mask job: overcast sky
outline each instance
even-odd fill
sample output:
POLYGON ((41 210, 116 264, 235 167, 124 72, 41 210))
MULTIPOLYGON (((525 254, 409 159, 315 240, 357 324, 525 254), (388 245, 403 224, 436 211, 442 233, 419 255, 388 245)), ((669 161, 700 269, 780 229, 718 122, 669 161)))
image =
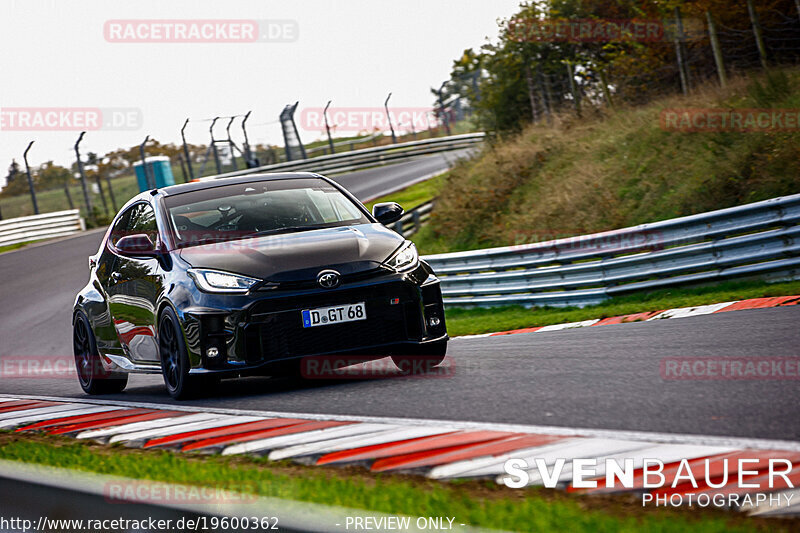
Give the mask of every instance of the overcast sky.
MULTIPOLYGON (((278 127, 273 123, 285 104, 300 100, 300 107, 323 107, 329 98, 338 107, 381 107, 388 92, 393 91, 391 106, 419 107, 433 104, 429 89, 447 79, 453 61, 465 49, 479 46, 497 35, 497 19, 515 13, 519 0, 282 0, 102 1, 0 0, 0 47, 0 109, 69 108, 131 109, 140 113, 141 124, 133 129, 88 131, 81 149, 102 154, 115 148, 139 144, 146 134, 163 142, 180 142, 179 129, 187 116, 194 120, 253 111, 248 127, 252 143, 283 144, 278 127), (297 35, 287 34, 287 42, 207 43, 153 43, 117 42, 103 32, 107 22, 133 19, 238 19, 288 22, 296 27, 297 35)), ((12 157, 20 161, 29 140, 36 140, 28 159, 34 165, 51 159, 65 165, 72 162, 76 131, 11 131, 7 114, 0 135, 0 176, 4 176, 12 157)), ((187 128, 189 142, 206 143, 208 123, 195 122, 187 128)), ((300 130, 304 143, 319 138, 320 133, 300 130)))

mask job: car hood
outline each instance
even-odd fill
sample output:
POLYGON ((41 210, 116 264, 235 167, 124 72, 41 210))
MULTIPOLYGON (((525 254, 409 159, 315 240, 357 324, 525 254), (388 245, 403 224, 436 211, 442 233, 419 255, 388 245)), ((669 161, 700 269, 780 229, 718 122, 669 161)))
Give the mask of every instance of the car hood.
POLYGON ((180 250, 180 256, 194 268, 206 268, 226 271, 280 283, 314 280, 321 269, 334 269, 345 275, 371 270, 376 268, 390 256, 405 240, 381 224, 362 224, 357 225, 241 239, 188 247, 180 250))

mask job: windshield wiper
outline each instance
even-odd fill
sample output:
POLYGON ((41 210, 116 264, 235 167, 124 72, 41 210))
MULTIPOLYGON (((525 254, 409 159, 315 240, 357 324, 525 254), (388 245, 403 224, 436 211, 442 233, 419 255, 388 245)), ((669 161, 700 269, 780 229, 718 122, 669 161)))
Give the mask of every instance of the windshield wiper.
POLYGON ((304 225, 302 226, 290 226, 259 231, 246 235, 249 237, 257 236, 270 235, 284 233, 298 232, 314 230, 319 229, 324 229, 329 226, 317 225, 304 225))

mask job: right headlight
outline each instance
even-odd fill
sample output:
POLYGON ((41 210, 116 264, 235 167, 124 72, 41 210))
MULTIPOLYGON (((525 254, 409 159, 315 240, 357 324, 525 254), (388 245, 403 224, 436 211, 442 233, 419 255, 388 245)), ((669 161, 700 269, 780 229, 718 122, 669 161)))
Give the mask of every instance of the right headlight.
POLYGON ((202 290, 206 292, 219 293, 245 293, 260 280, 227 272, 206 269, 198 269, 192 268, 187 271, 195 281, 196 285, 202 290))
POLYGON ((398 272, 409 270, 417 266, 419 258, 415 245, 409 241, 399 248, 385 263, 389 267, 398 272))

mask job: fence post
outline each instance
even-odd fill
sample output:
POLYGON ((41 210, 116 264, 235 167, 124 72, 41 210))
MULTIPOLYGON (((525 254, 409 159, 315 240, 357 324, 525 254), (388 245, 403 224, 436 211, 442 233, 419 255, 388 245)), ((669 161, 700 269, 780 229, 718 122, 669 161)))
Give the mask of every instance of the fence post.
POLYGON ((394 225, 394 231, 400 235, 401 236, 403 236, 403 224, 402 220, 398 220, 394 225))
POLYGON ((155 180, 154 176, 151 180, 151 174, 146 161, 145 145, 149 140, 149 134, 139 146, 140 151, 140 155, 143 167, 143 171, 148 188, 152 189, 156 188, 155 180))
POLYGON ((109 214, 108 206, 104 194, 101 180, 99 174, 95 174, 95 179, 98 189, 99 195, 101 199, 103 206, 104 212, 108 217, 109 214))
POLYGON ((331 136, 329 124, 327 116, 327 112, 331 102, 329 99, 323 111, 323 114, 326 131, 331 154, 335 154, 335 149, 333 141, 331 136))
POLYGON ((385 109, 390 129, 392 141, 392 145, 397 143, 397 138, 392 124, 391 117, 388 107, 389 101, 392 95, 392 92, 389 92, 384 104, 385 109))
MULTIPOLYGON (((231 117, 226 129, 227 138, 228 144, 228 148, 230 153, 232 164, 233 170, 239 170, 236 161, 235 151, 236 146, 232 139, 230 132, 230 128, 236 117, 235 115, 231 117)), ((246 162, 244 167, 247 168, 246 162)))
POLYGON ((682 91, 683 95, 688 95, 689 85, 688 71, 683 51, 683 45, 684 35, 681 17, 679 7, 674 8, 676 28, 675 26, 675 39, 674 41, 682 91))
POLYGON ((572 95, 574 103, 578 117, 582 116, 581 115, 580 96, 578 92, 577 87, 575 83, 574 75, 571 61, 567 60, 566 62, 568 75, 569 79, 570 91, 572 95))
POLYGON ((75 209, 73 200, 70 192, 68 183, 64 183, 64 191, 69 205, 71 210, 75 209))
POLYGON ((714 22, 713 17, 710 11, 706 11, 709 35, 716 66, 721 86, 724 88, 727 84, 726 76, 721 48, 718 39, 714 22))
POLYGON ((187 118, 181 130, 181 134, 184 154, 188 168, 190 180, 194 180, 194 174, 191 159, 186 141, 185 134, 185 129, 189 122, 189 118, 187 118))
POLYGON ((34 214, 39 214, 38 204, 37 202, 35 190, 28 162, 27 157, 28 152, 34 143, 34 141, 31 141, 25 151, 23 156, 26 168, 27 179, 29 187, 33 205, 34 210, 34 214))
POLYGON ((179 153, 178 158, 182 173, 183 178, 185 183, 189 183, 189 178, 183 156, 179 153))
POLYGON ((599 72, 599 76, 604 97, 609 107, 613 110, 614 106, 607 80, 604 70, 600 69, 599 72))
POLYGON ((83 138, 86 132, 82 131, 74 146, 77 162, 77 167, 79 172, 83 195, 87 211, 87 219, 93 222, 94 220, 94 214, 86 180, 86 178, 79 150, 79 145, 83 138))
POLYGON ((529 63, 524 57, 523 59, 525 62, 525 72, 526 82, 528 90, 528 94, 531 108, 531 114, 533 123, 538 122, 538 113, 536 107, 535 94, 533 82, 533 78, 529 63))
POLYGON ((552 122, 551 96, 548 91, 545 90, 544 85, 542 81, 542 75, 541 70, 537 67, 537 83, 539 90, 541 96, 544 104, 544 112, 547 118, 548 123, 552 122))
POLYGON ((113 191, 111 179, 107 172, 105 176, 108 188, 110 200, 113 211, 116 212, 117 210, 117 205, 113 191))
POLYGON ((214 137, 213 129, 215 124, 219 117, 215 117, 211 122, 211 125, 209 129, 211 140, 211 146, 213 153, 215 163, 216 173, 221 175, 221 164, 215 138, 214 137))
POLYGON ((752 0, 747 0, 747 5, 759 54, 760 62, 765 70, 767 67, 767 59, 766 52, 758 17, 752 2, 752 0))

